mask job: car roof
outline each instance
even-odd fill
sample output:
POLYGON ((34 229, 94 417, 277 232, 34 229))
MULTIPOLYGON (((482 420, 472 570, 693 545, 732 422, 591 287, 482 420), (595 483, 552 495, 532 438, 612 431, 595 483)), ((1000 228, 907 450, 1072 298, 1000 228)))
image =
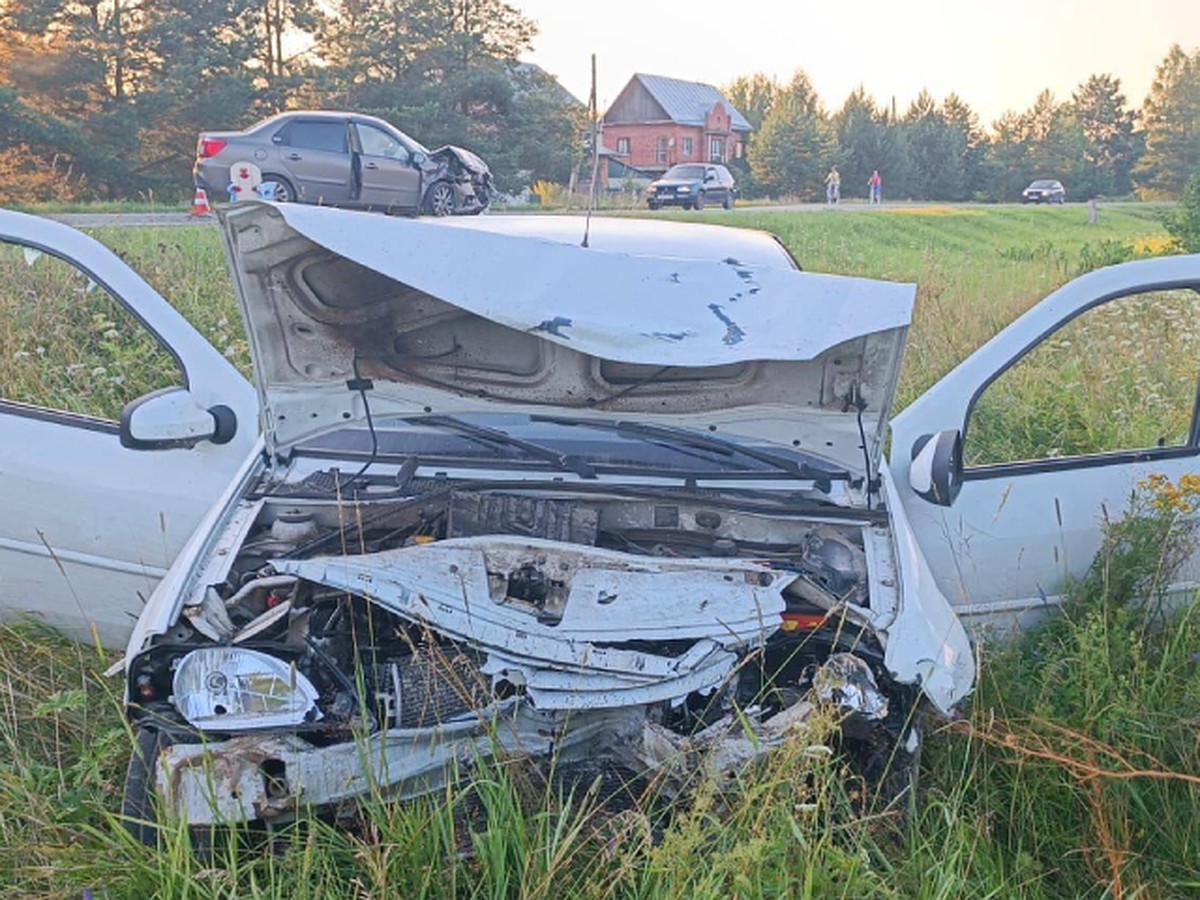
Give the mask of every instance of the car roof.
MULTIPOLYGON (((791 269, 800 267, 782 243, 768 232, 727 226, 619 216, 595 216, 590 221, 588 245, 604 251, 634 255, 720 261, 735 260, 739 263, 791 269)), ((490 215, 470 218, 458 217, 436 220, 438 224, 448 227, 473 229, 514 236, 539 238, 560 243, 578 245, 582 242, 586 219, 579 215, 490 215)))
POLYGON ((375 123, 389 124, 383 120, 370 115, 346 111, 320 110, 290 110, 275 115, 261 121, 249 129, 253 131, 271 124, 280 122, 287 119, 301 118, 323 120, 340 121, 352 119, 375 123))

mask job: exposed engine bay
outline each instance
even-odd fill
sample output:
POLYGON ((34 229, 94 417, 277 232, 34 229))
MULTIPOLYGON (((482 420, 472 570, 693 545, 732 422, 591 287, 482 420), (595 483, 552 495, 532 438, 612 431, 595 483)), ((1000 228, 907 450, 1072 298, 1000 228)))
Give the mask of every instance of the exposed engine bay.
POLYGON ((670 500, 552 490, 474 489, 425 478, 411 482, 403 498, 351 503, 300 491, 244 499, 172 627, 129 662, 129 694, 136 723, 169 736, 156 789, 193 823, 287 817, 299 802, 333 805, 376 783, 403 797, 437 788, 450 767, 482 752, 607 762, 632 776, 655 772, 668 795, 693 778, 698 758, 730 775, 783 741, 818 707, 836 709, 851 765, 867 779, 878 779, 916 750, 911 718, 918 691, 889 677, 879 637, 871 625, 897 604, 889 536, 866 516, 784 517, 690 495, 670 500))

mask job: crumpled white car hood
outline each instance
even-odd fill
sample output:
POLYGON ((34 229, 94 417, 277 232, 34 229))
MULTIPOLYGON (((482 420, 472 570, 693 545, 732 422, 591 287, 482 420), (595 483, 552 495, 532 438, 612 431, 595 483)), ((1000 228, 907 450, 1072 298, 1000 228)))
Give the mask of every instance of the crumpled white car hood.
POLYGON ((373 414, 461 413, 474 410, 594 413, 629 418, 661 416, 682 427, 702 427, 814 450, 850 468, 863 465, 856 418, 861 406, 875 456, 899 373, 903 340, 912 314, 915 286, 797 271, 769 236, 743 230, 614 219, 594 221, 592 245, 582 248, 583 219, 524 216, 454 221, 409 220, 297 205, 240 204, 224 216, 226 237, 250 335, 269 446, 282 447, 365 416, 359 396, 351 386, 371 380, 373 414))

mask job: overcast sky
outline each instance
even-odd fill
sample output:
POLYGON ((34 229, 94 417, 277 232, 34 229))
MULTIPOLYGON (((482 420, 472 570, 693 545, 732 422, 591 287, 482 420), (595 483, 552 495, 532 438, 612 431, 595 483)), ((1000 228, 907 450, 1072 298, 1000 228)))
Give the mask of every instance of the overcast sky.
POLYGON ((556 0, 507 0, 540 24, 533 51, 527 58, 554 74, 567 89, 586 102, 589 90, 591 53, 597 53, 599 96, 602 111, 635 71, 719 84, 759 71, 786 81, 797 67, 805 69, 828 107, 834 111, 859 83, 882 104, 895 97, 900 113, 924 86, 940 98, 954 90, 972 106, 986 126, 1007 109, 1024 110, 1047 86, 1062 100, 1091 73, 1110 73, 1119 77, 1130 104, 1140 106, 1159 63, 1173 42, 1190 51, 1200 47, 1200 0, 824 0, 556 0))

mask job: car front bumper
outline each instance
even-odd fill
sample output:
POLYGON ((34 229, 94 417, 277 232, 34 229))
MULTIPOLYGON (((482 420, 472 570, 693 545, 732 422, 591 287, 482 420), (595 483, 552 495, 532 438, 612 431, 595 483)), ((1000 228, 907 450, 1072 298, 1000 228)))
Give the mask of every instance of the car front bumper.
POLYGON ((569 729, 564 715, 541 712, 509 702, 503 709, 428 728, 393 729, 320 747, 284 730, 236 736, 223 741, 172 745, 163 750, 156 763, 155 786, 166 817, 193 825, 227 825, 247 821, 287 821, 305 809, 332 809, 361 797, 380 795, 403 800, 443 788, 456 771, 495 756, 555 757, 557 761, 592 752, 598 735, 627 734, 642 721, 628 709, 571 714, 569 729))
POLYGON ((647 195, 647 203, 657 206, 679 206, 690 205, 694 202, 696 195, 692 193, 682 194, 647 195))

